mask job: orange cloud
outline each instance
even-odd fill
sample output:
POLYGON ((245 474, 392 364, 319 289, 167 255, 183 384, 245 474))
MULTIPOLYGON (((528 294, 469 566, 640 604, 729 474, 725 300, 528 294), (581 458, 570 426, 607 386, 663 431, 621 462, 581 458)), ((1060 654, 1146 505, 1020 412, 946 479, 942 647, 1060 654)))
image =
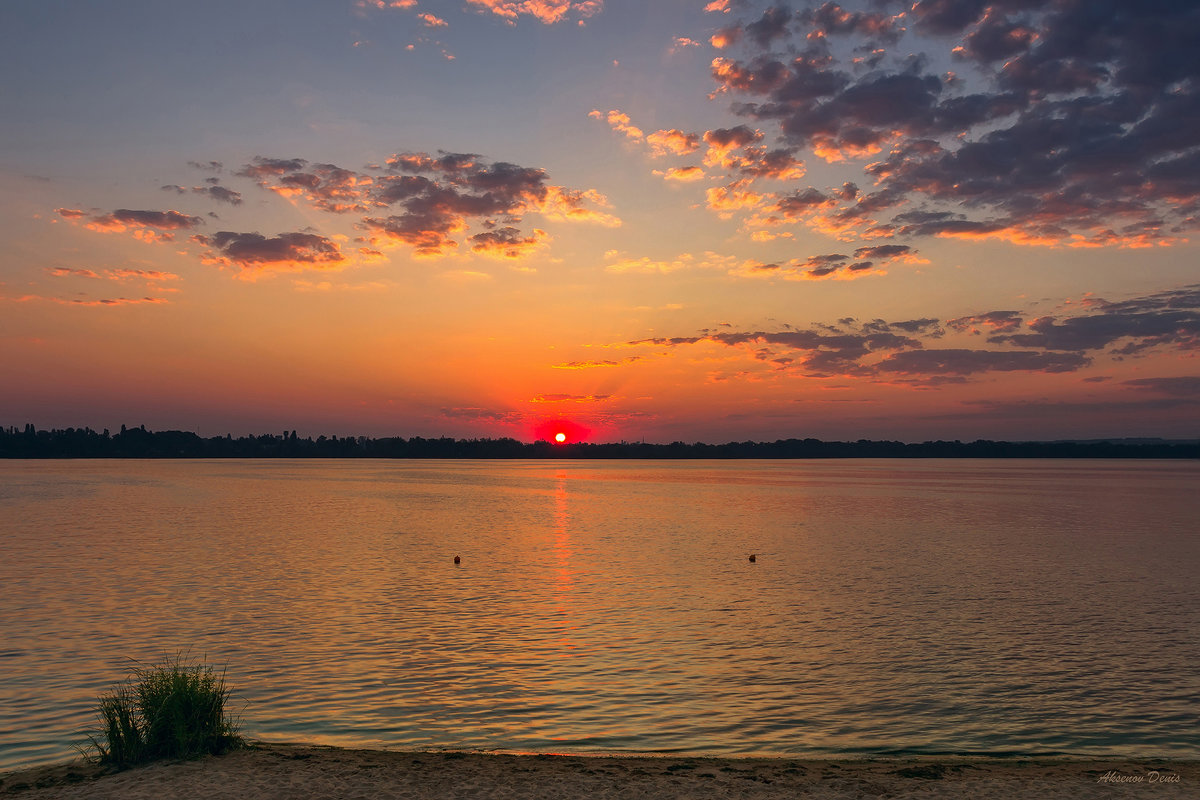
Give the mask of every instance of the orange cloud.
POLYGON ((357 0, 356 5, 359 9, 365 9, 369 7, 380 9, 392 8, 405 10, 413 8, 417 6, 417 0, 357 0))
POLYGON ((730 159, 730 154, 736 150, 756 143, 764 139, 761 131, 751 129, 744 125, 740 125, 733 128, 725 129, 715 129, 706 132, 703 138, 708 147, 704 162, 711 166, 721 165, 727 168, 735 165, 730 159))
POLYGON ((548 186, 544 197, 530 202, 528 209, 536 211, 549 219, 595 223, 607 227, 620 227, 622 223, 618 217, 586 206, 589 202, 602 207, 609 207, 609 202, 604 195, 594 190, 573 190, 557 186, 548 186))
POLYGON ((731 28, 718 30, 710 38, 710 42, 713 47, 717 49, 724 49, 729 47, 735 43, 740 39, 740 28, 731 28))
POLYGON ((180 276, 176 274, 157 270, 148 270, 124 268, 105 270, 105 275, 115 280, 134 279, 142 279, 151 282, 181 280, 180 276))
POLYGON ((795 239, 794 233, 788 232, 775 232, 764 230, 756 230, 749 235, 751 240, 757 242, 767 242, 779 239, 795 239))
POLYGON ((104 270, 102 274, 90 269, 76 269, 59 267, 47 270, 50 275, 56 277, 63 277, 72 276, 119 281, 130 279, 140 279, 149 282, 173 281, 181 279, 179 275, 162 271, 125 268, 111 269, 104 270))
POLYGON ((474 235, 470 239, 474 243, 471 251, 496 258, 517 259, 524 257, 537 248, 543 246, 549 238, 544 230, 535 228, 531 237, 522 237, 519 229, 510 226, 506 226, 474 235))
POLYGON ((858 146, 831 138, 818 136, 814 138, 812 145, 813 153, 828 163, 837 163, 852 159, 863 158, 877 154, 882 151, 882 145, 887 139, 882 139, 858 146))
POLYGON ((935 235, 941 238, 953 238, 979 241, 992 239, 1025 246, 1066 247, 1075 249, 1109 247, 1133 249, 1175 245, 1187 241, 1183 238, 1160 235, 1157 231, 1123 235, 1107 229, 1088 234, 1077 233, 1066 235, 1059 229, 1040 231, 1035 227, 1011 224, 1007 225, 979 225, 938 231, 935 235))
POLYGON ((685 253, 671 261, 657 261, 645 256, 638 258, 625 257, 605 266, 606 271, 616 273, 651 273, 666 274, 689 268, 694 266, 694 257, 690 254, 685 253))
POLYGON ((421 13, 416 16, 423 22, 425 26, 433 28, 440 27, 448 27, 448 23, 443 19, 429 13, 421 13))
POLYGON ((52 302, 64 305, 69 305, 93 307, 112 307, 128 305, 155 304, 169 304, 170 300, 160 297, 120 298, 90 299, 47 297, 36 295, 25 295, 18 297, 8 297, 0 296, 0 300, 5 300, 11 302, 22 302, 41 301, 52 302))
POLYGON ((98 273, 89 269, 76 269, 61 267, 48 269, 50 276, 59 277, 73 276, 100 279, 102 276, 98 273))
POLYGON ((554 369, 574 370, 578 370, 619 366, 619 365, 642 360, 645 356, 631 356, 617 360, 608 360, 574 361, 551 365, 554 369))
POLYGON ((686 269, 703 269, 726 268, 731 259, 707 250, 701 259, 691 253, 681 253, 672 260, 668 261, 652 259, 646 256, 636 258, 625 255, 616 250, 610 250, 605 253, 605 259, 610 262, 605 267, 605 271, 617 273, 666 274, 686 269))
POLYGON ((530 402, 535 403, 555 403, 562 402, 587 403, 602 402, 611 399, 612 395, 582 395, 560 394, 540 394, 531 398, 530 402))
POLYGON ((603 0, 466 0, 469 4, 490 12, 505 19, 510 24, 514 24, 520 15, 531 16, 545 24, 552 24, 562 21, 572 14, 580 17, 579 23, 603 10, 603 0))
POLYGON ((588 115, 593 118, 606 120, 613 130, 622 133, 629 138, 638 141, 644 139, 644 134, 641 129, 631 124, 631 118, 626 114, 618 110, 610 110, 605 114, 594 108, 588 115))
POLYGON ((379 250, 366 247, 360 247, 358 251, 361 263, 374 263, 388 261, 387 256, 379 250))
POLYGON ((158 297, 126 298, 122 297, 121 298, 90 300, 82 300, 78 299, 66 300, 55 298, 55 302, 66 304, 88 306, 112 306, 146 304, 170 304, 169 299, 158 297))
POLYGON ((691 182, 702 180, 705 176, 703 169, 697 166, 686 166, 688 167, 670 168, 665 171, 658 170, 654 170, 653 174, 663 177, 666 180, 671 180, 681 182, 691 182))
POLYGON ((692 133, 686 133, 678 129, 656 131, 646 137, 646 142, 652 149, 652 155, 659 156, 668 154, 687 155, 699 148, 699 135, 692 133))
POLYGON ((707 207, 723 216, 729 216, 732 212, 737 210, 753 208, 761 204, 766 199, 764 195, 746 189, 747 181, 736 181, 726 186, 709 188, 706 192, 707 207))

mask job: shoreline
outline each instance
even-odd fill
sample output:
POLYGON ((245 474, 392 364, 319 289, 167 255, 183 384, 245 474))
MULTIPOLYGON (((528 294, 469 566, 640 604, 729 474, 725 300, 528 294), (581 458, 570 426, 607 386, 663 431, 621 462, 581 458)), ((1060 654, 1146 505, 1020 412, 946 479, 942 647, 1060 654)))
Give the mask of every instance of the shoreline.
POLYGON ((693 757, 666 755, 576 755, 346 749, 320 745, 251 742, 247 748, 191 761, 163 761, 119 772, 78 761, 0 773, 0 795, 31 800, 119 798, 305 798, 386 797, 434 800, 445 798, 675 798, 811 798, 815 800, 894 798, 1107 798, 1119 795, 1160 798, 1195 797, 1200 787, 1200 760, 1144 758, 934 756, 839 759, 829 758, 693 757))

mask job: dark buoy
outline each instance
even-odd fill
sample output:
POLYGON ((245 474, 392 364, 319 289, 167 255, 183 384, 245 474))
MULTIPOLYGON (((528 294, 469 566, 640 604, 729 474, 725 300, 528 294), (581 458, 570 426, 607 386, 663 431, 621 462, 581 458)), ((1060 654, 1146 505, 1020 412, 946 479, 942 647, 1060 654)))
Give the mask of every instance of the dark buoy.
POLYGON ((756 554, 751 553, 753 554, 750 554, 748 560, 752 563, 756 562, 756 554))
POLYGON ((454 555, 453 563, 457 565, 461 563, 461 561, 460 556, 456 555, 455 557, 454 555))

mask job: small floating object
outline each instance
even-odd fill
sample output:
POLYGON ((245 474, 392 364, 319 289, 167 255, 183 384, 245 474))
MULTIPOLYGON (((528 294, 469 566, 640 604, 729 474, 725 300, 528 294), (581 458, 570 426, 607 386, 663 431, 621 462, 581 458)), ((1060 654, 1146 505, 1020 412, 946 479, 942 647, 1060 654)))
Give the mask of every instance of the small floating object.
POLYGON ((756 554, 752 553, 753 554, 750 554, 748 559, 750 563, 755 563, 756 561, 756 554))
POLYGON ((460 556, 456 555, 455 555, 453 559, 453 563, 457 565, 461 563, 461 561, 460 556))

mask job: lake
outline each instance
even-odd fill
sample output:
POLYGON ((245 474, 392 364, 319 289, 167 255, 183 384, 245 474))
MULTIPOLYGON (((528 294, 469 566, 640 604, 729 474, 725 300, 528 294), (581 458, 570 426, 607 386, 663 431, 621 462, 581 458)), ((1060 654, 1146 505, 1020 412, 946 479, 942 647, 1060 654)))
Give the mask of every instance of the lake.
POLYGON ((453 748, 540 752, 814 756, 914 753, 1200 756, 1200 464, 1192 461, 820 460, 788 461, 84 461, 0 461, 0 769, 67 760, 91 724, 96 696, 126 676, 130 667, 182 651, 227 669, 244 732, 255 739, 412 749, 453 748))

